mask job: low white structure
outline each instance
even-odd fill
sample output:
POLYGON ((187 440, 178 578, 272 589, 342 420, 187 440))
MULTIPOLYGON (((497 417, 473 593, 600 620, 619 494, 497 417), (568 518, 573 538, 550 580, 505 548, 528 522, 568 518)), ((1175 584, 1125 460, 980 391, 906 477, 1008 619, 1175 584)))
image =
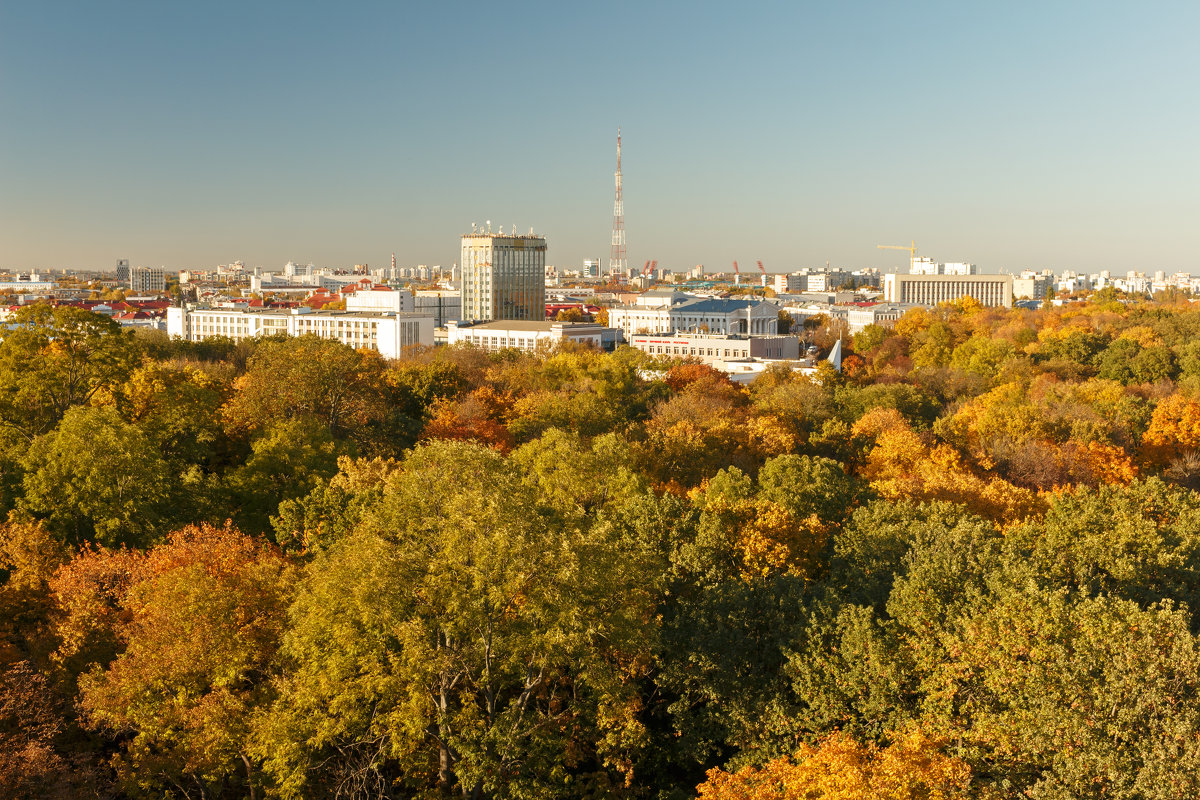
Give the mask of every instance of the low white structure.
POLYGON ((652 289, 635 296, 632 305, 641 308, 660 308, 669 307, 695 298, 685 293, 670 289, 652 289))
POLYGON ((890 328, 912 307, 899 304, 883 304, 878 303, 870 305, 852 306, 847 308, 846 319, 850 333, 857 333, 867 326, 872 324, 890 328))
POLYGON ((602 349, 608 330, 610 341, 616 333, 598 324, 548 321, 530 321, 504 320, 474 324, 462 324, 452 321, 447 326, 447 341, 449 345, 468 344, 490 351, 513 349, 533 352, 542 347, 551 347, 565 341, 588 345, 602 349))
POLYGON ((407 290, 398 290, 378 286, 358 290, 346 296, 346 311, 390 312, 395 313, 411 312, 415 311, 414 296, 412 292, 407 290))
POLYGON ((246 310, 173 307, 167 310, 167 331, 170 336, 195 341, 218 336, 237 340, 283 334, 291 336, 314 335, 339 341, 352 347, 371 349, 388 358, 398 358, 406 347, 418 345, 432 346, 434 342, 434 322, 432 316, 418 313, 327 311, 312 311, 306 308, 290 309, 252 309, 246 310))
POLYGON ((761 359, 796 359, 800 357, 800 342, 797 336, 758 336, 714 334, 675 333, 670 335, 648 334, 634 334, 629 341, 630 346, 650 355, 696 358, 707 364, 712 364, 719 360, 756 358, 761 359))

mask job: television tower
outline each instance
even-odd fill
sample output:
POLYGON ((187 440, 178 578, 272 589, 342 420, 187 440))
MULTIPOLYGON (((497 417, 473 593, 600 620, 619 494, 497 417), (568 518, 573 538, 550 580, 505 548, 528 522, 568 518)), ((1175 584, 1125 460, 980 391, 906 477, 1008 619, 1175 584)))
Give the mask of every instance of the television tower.
POLYGON ((620 275, 623 279, 627 272, 627 261, 623 210, 622 187, 621 158, 621 139, 620 128, 618 128, 617 145, 617 167, 615 175, 615 195, 611 253, 609 263, 609 272, 610 276, 620 275))

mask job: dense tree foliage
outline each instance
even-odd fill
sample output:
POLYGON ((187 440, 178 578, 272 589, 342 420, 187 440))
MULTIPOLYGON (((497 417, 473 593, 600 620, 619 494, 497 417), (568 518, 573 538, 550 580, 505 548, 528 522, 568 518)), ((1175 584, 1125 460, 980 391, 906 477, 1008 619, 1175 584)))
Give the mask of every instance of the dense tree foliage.
MULTIPOLYGON (((842 373, 824 365, 809 376, 774 367, 747 386, 699 363, 566 347, 535 355, 451 347, 412 352, 396 362, 318 338, 188 343, 124 333, 109 320, 72 309, 22 308, 0 336, 0 795, 17 798, 553 798, 1073 798, 1160 800, 1200 797, 1200 314, 1178 298, 1129 305, 1111 293, 1061 308, 993 310, 965 301, 908 313, 891 328, 871 326, 848 341, 842 373)), ((827 320, 804 324, 809 333, 832 336, 827 320)))

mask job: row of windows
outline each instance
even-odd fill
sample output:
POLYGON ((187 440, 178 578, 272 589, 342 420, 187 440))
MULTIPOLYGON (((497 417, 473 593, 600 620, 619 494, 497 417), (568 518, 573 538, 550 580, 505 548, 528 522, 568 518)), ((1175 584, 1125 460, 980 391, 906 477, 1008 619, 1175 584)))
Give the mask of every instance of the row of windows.
POLYGON ((684 355, 697 356, 746 358, 749 354, 749 350, 732 350, 728 348, 715 348, 657 345, 647 345, 645 351, 651 354, 668 355, 684 355))

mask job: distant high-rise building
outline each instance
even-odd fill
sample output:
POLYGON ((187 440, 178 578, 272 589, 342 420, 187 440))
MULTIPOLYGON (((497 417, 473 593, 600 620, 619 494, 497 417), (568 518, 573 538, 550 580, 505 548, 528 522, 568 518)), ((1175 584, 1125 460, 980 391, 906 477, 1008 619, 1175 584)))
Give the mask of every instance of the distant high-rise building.
POLYGON ((540 321, 545 319, 545 274, 546 240, 542 236, 493 234, 489 232, 463 235, 461 240, 462 298, 462 318, 468 321, 502 320, 507 319, 540 321))
POLYGON ((159 293, 166 290, 164 268, 136 267, 130 271, 129 287, 132 293, 159 293))
POLYGON ((122 259, 117 261, 116 272, 116 278, 118 285, 123 287, 128 286, 130 278, 130 265, 128 259, 122 259))
POLYGON ((601 262, 599 258, 595 259, 585 259, 582 264, 581 276, 587 278, 600 278, 602 269, 601 262))

